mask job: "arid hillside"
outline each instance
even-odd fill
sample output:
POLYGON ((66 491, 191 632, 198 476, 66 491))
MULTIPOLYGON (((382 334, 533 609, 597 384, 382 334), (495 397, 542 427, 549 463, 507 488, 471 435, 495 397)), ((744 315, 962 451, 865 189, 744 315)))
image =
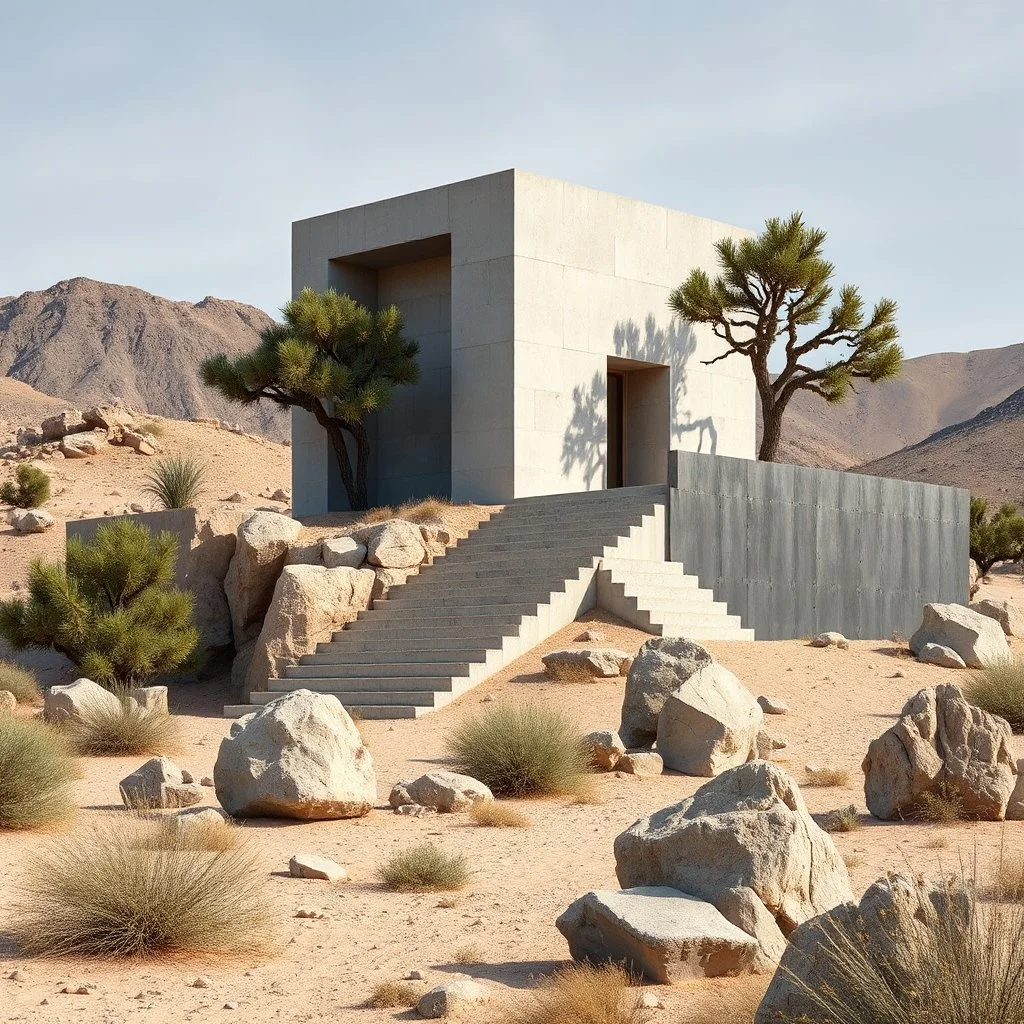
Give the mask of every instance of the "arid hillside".
MULTIPOLYGON (((210 296, 197 303, 172 301, 132 287, 76 278, 58 283, 48 289, 0 299, 0 372, 23 382, 48 395, 60 395, 80 407, 119 397, 135 408, 177 419, 207 417, 223 419, 275 440, 284 440, 290 434, 287 414, 264 403, 247 409, 227 402, 204 387, 198 375, 202 359, 218 352, 238 354, 254 347, 261 332, 271 321, 267 314, 254 307, 210 296)), ((0 406, 0 417, 9 418, 0 406)))
MULTIPOLYGON (((799 464, 845 469, 878 459, 922 441, 941 429, 969 420, 989 407, 997 405, 1024 385, 1024 343, 1004 347, 963 353, 940 353, 907 360, 900 378, 877 385, 858 386, 858 393, 840 405, 828 406, 822 399, 805 391, 797 395, 790 406, 784 424, 782 460, 799 464)), ((904 462, 913 479, 926 479, 916 473, 917 465, 911 458, 904 462)), ((992 461, 999 474, 1010 472, 1010 465, 992 461)))

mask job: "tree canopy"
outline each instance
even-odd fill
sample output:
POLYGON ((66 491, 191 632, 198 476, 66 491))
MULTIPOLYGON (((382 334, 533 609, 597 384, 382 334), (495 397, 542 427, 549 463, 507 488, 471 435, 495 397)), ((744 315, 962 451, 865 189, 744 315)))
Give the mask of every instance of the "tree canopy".
POLYGON ((986 575, 998 561, 1016 561, 1024 557, 1024 518, 1019 513, 1016 505, 1008 502, 1001 505, 990 516, 988 500, 972 495, 970 507, 970 555, 976 562, 982 575, 986 575))

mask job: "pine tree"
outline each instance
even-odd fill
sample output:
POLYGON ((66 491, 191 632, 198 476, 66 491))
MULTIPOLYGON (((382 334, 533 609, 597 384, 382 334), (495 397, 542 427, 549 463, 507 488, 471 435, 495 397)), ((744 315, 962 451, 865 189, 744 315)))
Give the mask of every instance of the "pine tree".
POLYGON ((397 307, 389 306, 374 313, 347 296, 330 289, 322 294, 307 288, 283 307, 283 322, 265 330, 255 351, 232 359, 222 354, 206 360, 201 368, 204 383, 232 401, 247 405, 265 399, 286 407, 297 406, 312 414, 329 438, 352 510, 364 510, 368 505, 367 474, 370 446, 365 417, 385 406, 396 386, 412 384, 418 379, 418 343, 403 338, 404 320, 397 307), (354 465, 349 447, 354 447, 354 465))
POLYGON ((49 499, 51 492, 50 477, 44 471, 28 464, 21 464, 16 468, 14 481, 6 481, 0 488, 0 503, 26 509, 39 508, 49 499))
POLYGON ((1024 557, 1024 518, 1019 513, 1016 505, 1008 502, 1001 505, 990 517, 987 499, 972 496, 970 506, 970 555, 977 563, 982 576, 986 575, 998 561, 1017 561, 1024 557))
POLYGON ((192 622, 193 596, 173 587, 178 543, 170 532, 153 536, 148 528, 125 519, 100 526, 92 542, 69 537, 65 562, 33 561, 28 575, 28 598, 0 601, 0 634, 16 649, 35 647, 54 648, 75 663, 83 675, 111 688, 135 686, 154 676, 181 667, 195 654, 200 634, 192 622))
POLYGON ((750 359, 762 409, 764 430, 758 459, 777 461, 783 413, 797 390, 808 390, 835 404, 847 396, 855 379, 865 379, 873 383, 899 375, 903 352, 897 344, 896 302, 880 298, 868 318, 858 288, 844 285, 831 308, 833 267, 822 255, 826 232, 806 226, 799 211, 786 219, 770 218, 759 236, 742 240, 722 239, 716 246, 722 272, 712 281, 704 270, 696 269, 670 294, 669 307, 686 321, 711 325, 716 336, 725 342, 727 350, 706 365, 740 354, 750 359), (842 345, 847 350, 822 366, 810 365, 816 351, 842 345), (774 378, 769 369, 769 358, 780 339, 784 346, 785 365, 774 378))

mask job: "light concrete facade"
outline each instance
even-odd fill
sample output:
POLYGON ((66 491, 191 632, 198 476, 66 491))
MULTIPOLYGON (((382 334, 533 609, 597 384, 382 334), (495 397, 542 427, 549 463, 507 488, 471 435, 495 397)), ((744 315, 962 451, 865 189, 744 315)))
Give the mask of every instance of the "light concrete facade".
MULTIPOLYGON (((510 170, 297 222, 293 226, 293 290, 334 287, 373 307, 395 303, 406 315, 408 334, 420 342, 422 378, 416 386, 397 390, 390 406, 375 418, 370 486, 371 500, 378 505, 431 494, 481 502, 502 502, 526 496, 665 482, 670 448, 752 458, 755 444, 755 393, 749 363, 738 355, 709 367, 704 363, 724 351, 709 330, 674 321, 666 304, 668 293, 695 267, 716 268, 715 241, 749 233, 721 223, 516 170, 510 170), (610 419, 619 426, 609 438, 609 375, 622 379, 623 404, 610 419), (609 480, 609 445, 621 450, 619 479, 609 480)), ((293 413, 293 494, 296 513, 303 516, 346 507, 325 435, 307 413, 293 413)))

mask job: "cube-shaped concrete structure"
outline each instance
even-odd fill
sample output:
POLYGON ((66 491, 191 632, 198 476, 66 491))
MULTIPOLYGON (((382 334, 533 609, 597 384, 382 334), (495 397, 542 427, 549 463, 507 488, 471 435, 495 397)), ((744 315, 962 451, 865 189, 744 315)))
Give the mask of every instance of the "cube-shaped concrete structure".
MULTIPOLYGON (((725 349, 708 329, 675 320, 667 306, 668 293, 696 266, 715 272, 717 240, 746 237, 750 232, 725 224, 513 169, 308 219, 293 224, 293 294, 307 286, 346 292, 372 308, 395 304, 406 314, 407 334, 421 343, 419 384, 397 390, 390 405, 373 418, 370 502, 381 505, 431 495, 495 504, 523 496, 665 482, 670 448, 753 458, 755 441, 755 392, 749 361, 738 355, 708 366, 725 349)), ((326 435, 307 413, 293 413, 293 501, 296 515, 311 515, 347 507, 326 435)))

